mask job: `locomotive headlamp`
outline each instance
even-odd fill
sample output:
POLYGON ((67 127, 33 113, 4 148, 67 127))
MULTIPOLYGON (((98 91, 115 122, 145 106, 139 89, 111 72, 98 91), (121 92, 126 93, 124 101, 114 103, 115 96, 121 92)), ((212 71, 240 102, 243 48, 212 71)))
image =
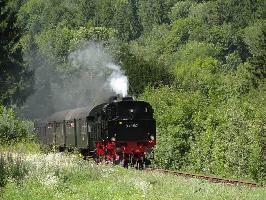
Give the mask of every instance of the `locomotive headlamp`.
POLYGON ((116 139, 117 138, 113 137, 112 136, 111 141, 115 142, 113 141, 116 141, 116 139))
POLYGON ((134 109, 129 109, 129 112, 132 113, 134 112, 134 109))
POLYGON ((150 138, 152 140, 154 140, 155 139, 153 135, 151 135, 150 138))

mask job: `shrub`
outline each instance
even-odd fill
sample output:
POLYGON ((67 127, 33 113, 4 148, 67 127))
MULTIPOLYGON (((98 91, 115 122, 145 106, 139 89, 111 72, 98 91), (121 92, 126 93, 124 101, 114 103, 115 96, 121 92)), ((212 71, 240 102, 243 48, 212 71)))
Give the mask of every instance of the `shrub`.
POLYGON ((0 144, 12 144, 17 143, 23 141, 29 141, 34 139, 34 127, 32 122, 18 119, 15 117, 14 112, 12 108, 6 108, 2 106, 0 106, 0 144))
POLYGON ((22 160, 21 156, 17 155, 7 154, 0 154, 0 188, 5 186, 10 178, 11 179, 16 183, 19 184, 28 173, 28 167, 26 163, 22 160))
POLYGON ((188 91, 171 87, 163 87, 155 89, 148 87, 140 99, 150 102, 155 110, 155 116, 157 124, 157 143, 155 153, 155 163, 166 168, 171 168, 208 174, 214 174, 222 176, 240 178, 251 179, 260 182, 265 182, 266 172, 265 167, 265 108, 265 96, 266 84, 262 84, 259 88, 251 90, 240 97, 227 96, 226 102, 217 97, 215 92, 209 97, 198 91, 188 91))

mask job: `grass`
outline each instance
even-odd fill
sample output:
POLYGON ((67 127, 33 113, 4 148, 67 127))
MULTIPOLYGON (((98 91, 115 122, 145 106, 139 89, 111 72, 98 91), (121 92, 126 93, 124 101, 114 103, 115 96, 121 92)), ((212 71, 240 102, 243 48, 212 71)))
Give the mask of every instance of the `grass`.
POLYGON ((256 199, 260 200, 266 198, 266 190, 262 188, 250 188, 243 186, 230 186, 222 184, 214 184, 206 181, 173 176, 156 172, 149 172, 132 170, 128 170, 118 166, 104 165, 97 165, 92 162, 82 160, 74 155, 68 155, 57 153, 40 154, 16 154, 2 155, 2 159, 5 159, 5 166, 16 165, 16 162, 10 163, 10 155, 13 161, 20 160, 20 166, 24 166, 24 170, 18 170, 22 175, 19 181, 15 181, 16 177, 9 176, 4 187, 2 187, 0 199, 9 200, 28 200, 32 199, 37 200, 55 200, 60 199, 65 200, 94 199, 92 200, 113 199, 127 199, 131 200, 144 199, 205 199, 256 199))
POLYGON ((36 153, 41 153, 41 148, 39 144, 34 141, 22 141, 17 143, 11 144, 0 144, 0 153, 3 152, 18 152, 23 154, 36 153))

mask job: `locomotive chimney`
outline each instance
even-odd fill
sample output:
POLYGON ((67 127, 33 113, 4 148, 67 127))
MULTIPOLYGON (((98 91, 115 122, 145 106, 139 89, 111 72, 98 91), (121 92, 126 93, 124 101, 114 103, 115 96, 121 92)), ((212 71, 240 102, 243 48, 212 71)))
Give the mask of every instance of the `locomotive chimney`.
POLYGON ((111 96, 109 99, 109 103, 118 101, 119 100, 119 96, 111 96))
POLYGON ((111 96, 109 99, 109 103, 113 102, 122 101, 134 101, 134 98, 131 96, 129 96, 121 98, 122 97, 118 95, 116 96, 111 96))
POLYGON ((128 97, 124 97, 123 96, 122 101, 133 101, 134 100, 132 96, 126 96, 128 97))

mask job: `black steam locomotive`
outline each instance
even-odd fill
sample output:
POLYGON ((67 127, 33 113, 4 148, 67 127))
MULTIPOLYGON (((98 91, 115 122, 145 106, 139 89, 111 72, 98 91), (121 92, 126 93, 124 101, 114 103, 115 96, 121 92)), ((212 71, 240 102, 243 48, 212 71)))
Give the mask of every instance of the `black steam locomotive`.
POLYGON ((58 147, 60 151, 68 149, 77 149, 85 156, 92 155, 96 162, 107 161, 115 163, 119 163, 126 167, 130 164, 142 169, 147 160, 145 155, 149 152, 151 152, 155 145, 156 141, 156 127, 155 120, 153 116, 153 109, 149 103, 142 101, 136 101, 131 97, 127 97, 120 99, 114 98, 108 103, 101 104, 94 107, 86 107, 54 113, 54 114, 43 121, 37 122, 35 125, 41 143, 58 147))

